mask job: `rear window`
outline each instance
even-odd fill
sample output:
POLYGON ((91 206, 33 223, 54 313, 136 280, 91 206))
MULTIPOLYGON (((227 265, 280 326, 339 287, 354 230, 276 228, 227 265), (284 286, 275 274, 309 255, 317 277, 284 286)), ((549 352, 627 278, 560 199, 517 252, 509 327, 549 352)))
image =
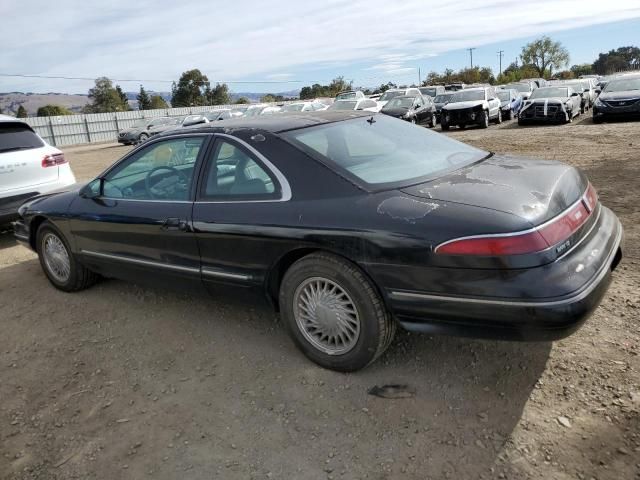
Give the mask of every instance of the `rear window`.
POLYGON ((0 153, 5 152, 38 148, 43 147, 44 143, 29 127, 14 123, 4 124, 0 122, 0 153))
POLYGON ((489 153, 464 144, 448 137, 385 115, 374 115, 350 120, 289 131, 281 134, 304 151, 356 179, 379 188, 392 187, 400 184, 409 185, 421 182, 455 170, 486 157, 489 153))

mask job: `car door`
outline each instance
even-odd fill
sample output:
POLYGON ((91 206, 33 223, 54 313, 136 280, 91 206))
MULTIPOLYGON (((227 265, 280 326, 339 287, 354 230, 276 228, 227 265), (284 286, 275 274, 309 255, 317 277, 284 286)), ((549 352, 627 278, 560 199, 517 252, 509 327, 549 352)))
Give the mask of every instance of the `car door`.
POLYGON ((201 157, 209 140, 209 136, 201 134, 176 136, 150 142, 121 161, 88 186, 89 190, 75 199, 71 206, 71 228, 77 248, 85 263, 106 275, 137 280, 154 279, 165 281, 167 276, 186 278, 200 282, 200 259, 191 219, 197 174, 201 157))
POLYGON ((249 287, 263 284, 267 271, 286 243, 275 233, 278 229, 272 226, 275 218, 279 218, 291 197, 291 188, 281 172, 253 147, 240 139, 226 134, 218 134, 204 164, 198 190, 198 196, 193 208, 193 224, 201 256, 203 281, 208 288, 214 290, 221 284, 230 284, 249 287))

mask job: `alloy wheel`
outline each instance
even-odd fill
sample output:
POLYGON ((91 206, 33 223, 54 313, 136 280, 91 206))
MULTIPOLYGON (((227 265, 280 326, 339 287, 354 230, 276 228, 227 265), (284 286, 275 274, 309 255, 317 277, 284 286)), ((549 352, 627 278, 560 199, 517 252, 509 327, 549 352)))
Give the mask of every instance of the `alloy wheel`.
POLYGON ((55 280, 61 283, 66 283, 69 279, 71 270, 69 254, 62 240, 56 235, 52 233, 46 233, 42 241, 43 247, 42 253, 47 270, 55 280))

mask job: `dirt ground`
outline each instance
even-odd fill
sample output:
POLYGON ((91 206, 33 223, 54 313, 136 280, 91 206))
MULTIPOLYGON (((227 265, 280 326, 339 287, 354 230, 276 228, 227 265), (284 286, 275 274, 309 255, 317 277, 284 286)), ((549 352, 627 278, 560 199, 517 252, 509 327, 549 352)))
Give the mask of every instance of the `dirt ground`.
MULTIPOLYGON (((509 343, 399 333, 387 353, 372 366, 356 374, 339 374, 316 367, 297 351, 269 308, 195 294, 187 295, 139 287, 119 281, 104 281, 89 290, 72 295, 57 291, 48 284, 33 253, 16 244, 8 232, 0 236, 0 478, 12 479, 399 479, 639 479, 640 475, 640 215, 639 199, 640 123, 593 124, 587 119, 565 126, 519 128, 513 121, 484 130, 451 131, 450 136, 493 151, 566 161, 586 171, 604 203, 615 211, 626 228, 626 251, 605 301, 581 330, 569 338, 553 343, 509 343), (383 399, 367 394, 371 386, 405 382, 416 390, 413 398, 383 399)), ((65 151, 79 180, 87 180, 128 151, 128 147, 104 145, 69 148, 65 151)))

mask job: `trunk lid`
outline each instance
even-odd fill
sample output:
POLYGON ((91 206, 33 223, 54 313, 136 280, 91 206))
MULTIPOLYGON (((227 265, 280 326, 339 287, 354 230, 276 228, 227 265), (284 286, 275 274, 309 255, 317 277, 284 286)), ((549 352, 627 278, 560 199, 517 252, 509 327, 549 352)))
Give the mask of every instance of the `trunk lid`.
POLYGON ((413 196, 476 206, 516 215, 530 222, 532 226, 537 226, 555 217, 566 210, 581 198, 588 186, 588 180, 580 171, 573 167, 559 162, 494 155, 488 159, 456 171, 434 180, 402 189, 403 192, 413 196))

